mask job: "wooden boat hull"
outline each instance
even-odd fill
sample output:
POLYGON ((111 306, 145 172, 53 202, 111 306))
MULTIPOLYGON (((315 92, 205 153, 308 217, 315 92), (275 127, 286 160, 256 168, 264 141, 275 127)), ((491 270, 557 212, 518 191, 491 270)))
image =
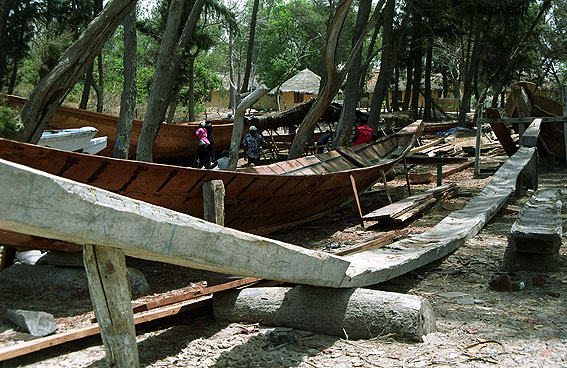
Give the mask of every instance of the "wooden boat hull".
MULTIPOLYGON (((194 135, 199 123, 185 123, 181 124, 162 124, 158 133, 153 150, 153 162, 185 165, 189 165, 196 151, 198 142, 194 135)), ((118 117, 86 110, 64 106, 60 106, 48 125, 47 129, 69 129, 90 126, 95 127, 98 131, 97 137, 107 136, 107 148, 98 154, 111 157, 115 146, 118 117)), ((233 124, 228 120, 214 124, 215 149, 218 154, 225 149, 229 150, 233 124)), ((129 155, 131 159, 135 159, 138 138, 142 128, 142 120, 134 119, 132 125, 129 155)), ((27 100, 16 96, 4 95, 9 106, 21 108, 27 100)))
POLYGON ((359 192, 366 190, 380 178, 382 170, 387 171, 394 167, 411 148, 421 131, 421 122, 371 145, 360 145, 357 152, 368 157, 374 153, 376 165, 365 167, 358 167, 336 153, 327 153, 252 169, 248 172, 209 170, 117 159, 56 150, 7 140, 0 140, 0 158, 21 164, 50 173, 194 216, 203 218, 202 183, 211 180, 223 180, 225 187, 225 226, 253 233, 263 234, 321 217, 354 199, 350 176, 354 178, 359 192), (394 158, 388 157, 393 151, 398 151, 394 158))

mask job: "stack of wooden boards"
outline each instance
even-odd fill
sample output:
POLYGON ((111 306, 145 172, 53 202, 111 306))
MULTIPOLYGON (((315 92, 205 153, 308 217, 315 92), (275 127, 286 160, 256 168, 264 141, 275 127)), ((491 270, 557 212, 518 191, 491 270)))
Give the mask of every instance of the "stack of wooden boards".
POLYGON ((455 195, 458 190, 456 184, 452 183, 430 189, 424 192, 406 198, 402 200, 383 207, 364 216, 363 215, 363 220, 371 220, 383 222, 391 222, 400 223, 406 221, 440 200, 449 198, 455 195))

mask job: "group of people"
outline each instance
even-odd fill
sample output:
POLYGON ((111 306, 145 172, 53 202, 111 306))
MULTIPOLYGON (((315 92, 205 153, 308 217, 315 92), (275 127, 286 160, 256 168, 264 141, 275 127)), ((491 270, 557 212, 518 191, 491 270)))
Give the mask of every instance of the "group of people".
MULTIPOLYGON (((220 158, 215 162, 215 157, 213 127, 209 120, 200 123, 199 128, 196 130, 195 135, 199 142, 192 167, 211 169, 217 167, 222 170, 228 169, 229 151, 224 150, 220 158)), ((264 138, 258 131, 257 127, 253 125, 249 127, 249 132, 244 137, 242 143, 247 161, 249 166, 254 166, 259 164, 262 153, 262 148, 265 142, 264 138)), ((352 147, 369 141, 375 139, 374 130, 367 125, 367 116, 363 115, 357 119, 355 132, 352 141, 352 147)), ((332 137, 332 132, 328 129, 318 141, 316 145, 323 145, 329 142, 332 137)))
MULTIPOLYGON (((198 140, 197 150, 192 167, 197 168, 201 168, 212 169, 216 167, 222 170, 228 169, 229 153, 228 149, 223 151, 220 158, 215 161, 214 137, 212 130, 212 125, 210 121, 206 121, 200 123, 195 135, 198 140)), ((253 125, 249 127, 249 132, 244 136, 242 144, 245 154, 249 166, 257 165, 260 161, 262 153, 262 147, 265 142, 264 138, 258 131, 257 127, 253 125)))

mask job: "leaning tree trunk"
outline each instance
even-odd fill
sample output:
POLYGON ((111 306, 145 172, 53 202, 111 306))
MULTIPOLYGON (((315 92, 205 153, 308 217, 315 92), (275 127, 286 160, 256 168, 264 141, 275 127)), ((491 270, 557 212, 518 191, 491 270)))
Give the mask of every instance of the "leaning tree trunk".
POLYGON ((368 124, 372 129, 377 130, 379 122, 382 104, 388 93, 388 88, 391 80, 393 68, 395 63, 395 59, 393 41, 393 24, 395 9, 395 0, 388 0, 384 8, 383 36, 382 41, 383 48, 382 52, 380 72, 375 87, 368 120, 368 124))
POLYGON ((113 157, 127 159, 129 155, 130 137, 134 111, 136 104, 137 85, 136 83, 137 57, 136 53, 137 47, 136 22, 136 11, 133 9, 123 21, 124 33, 124 84, 121 99, 120 113, 117 128, 117 134, 113 157))
POLYGON ((104 9, 89 25, 77 41, 67 49, 54 68, 36 86, 19 114, 19 122, 23 127, 17 135, 16 140, 34 143, 38 142, 44 129, 71 89, 80 78, 118 26, 126 16, 135 6, 137 0, 111 0, 104 9))
POLYGON ((407 111, 410 105, 412 88, 413 80, 413 60, 411 52, 407 57, 406 68, 406 83, 404 92, 404 96, 402 104, 402 111, 407 111))
POLYGON ((288 159, 293 159, 298 157, 302 154, 309 139, 311 138, 313 131, 319 120, 338 91, 346 75, 351 68, 354 61, 355 53, 361 48, 365 38, 370 29, 377 20, 383 1, 379 2, 372 16, 361 33, 361 36, 351 50, 350 54, 344 66, 339 73, 335 61, 335 56, 338 43, 343 24, 350 7, 352 0, 343 0, 336 8, 332 19, 329 26, 325 59, 326 69, 326 80, 315 103, 302 122, 290 148, 288 159))
POLYGON ((256 22, 259 4, 259 0, 254 0, 253 8, 251 17, 250 32, 245 69, 244 78, 241 89, 241 93, 248 92, 248 86, 250 77, 251 69, 252 55, 253 51, 255 34, 256 22))
POLYGON ((246 109, 253 105, 255 103, 268 92, 267 87, 263 84, 243 99, 239 104, 235 111, 233 128, 230 147, 229 160, 227 169, 232 170, 236 169, 239 157, 239 152, 244 126, 244 116, 246 109))
POLYGON ((141 133, 138 140, 137 153, 137 160, 144 161, 150 161, 153 147, 160 124, 165 119, 165 115, 170 97, 171 86, 173 85, 177 74, 182 53, 190 39, 195 27, 205 0, 197 0, 194 4, 182 32, 179 42, 176 42, 176 35, 180 26, 183 4, 183 0, 173 0, 171 3, 165 32, 162 38, 155 72, 153 80, 147 108, 141 133))
MULTIPOLYGON (((345 97, 339 120, 332 143, 333 149, 348 144, 353 126, 356 119, 356 108, 359 102, 361 89, 360 86, 361 76, 364 77, 361 72, 362 56, 362 49, 356 52, 353 63, 353 66, 348 74, 344 93, 345 97)), ((368 20, 371 8, 371 0, 360 0, 359 7, 352 43, 355 44, 363 29, 368 20)))
POLYGON ((176 46, 177 46, 176 37, 180 24, 183 5, 183 0, 173 0, 170 4, 167 20, 166 28, 162 38, 148 103, 141 132, 138 141, 137 148, 136 159, 140 161, 150 161, 154 142, 160 123, 164 119, 167 106, 167 101, 171 86, 168 82, 167 74, 172 67, 176 46))

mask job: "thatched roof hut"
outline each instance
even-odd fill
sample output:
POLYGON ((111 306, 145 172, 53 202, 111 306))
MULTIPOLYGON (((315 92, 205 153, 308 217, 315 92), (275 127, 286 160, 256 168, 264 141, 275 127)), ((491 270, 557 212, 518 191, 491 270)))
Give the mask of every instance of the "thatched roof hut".
MULTIPOLYGON (((280 89, 280 93, 293 92, 306 94, 317 95, 319 91, 321 77, 316 74, 307 68, 292 76, 281 85, 280 89)), ((277 87, 274 87, 268 94, 275 95, 277 87)))

